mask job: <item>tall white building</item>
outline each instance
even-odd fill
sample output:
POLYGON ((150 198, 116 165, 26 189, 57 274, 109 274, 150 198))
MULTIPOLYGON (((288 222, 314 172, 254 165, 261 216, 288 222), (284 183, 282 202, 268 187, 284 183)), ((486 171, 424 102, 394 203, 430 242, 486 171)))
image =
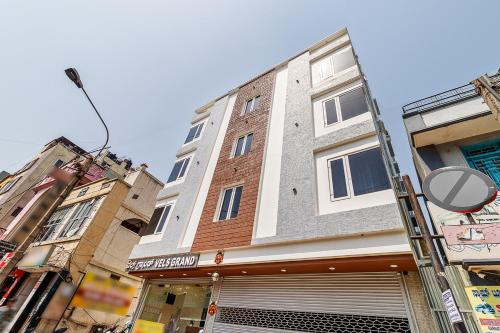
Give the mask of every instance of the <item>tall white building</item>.
POLYGON ((176 161, 164 189, 158 195, 156 209, 146 233, 132 252, 128 268, 130 273, 147 279, 135 319, 136 325, 169 328, 181 333, 204 332, 434 332, 407 236, 396 193, 397 166, 391 153, 390 142, 354 52, 347 30, 343 29, 196 110, 185 143, 178 149, 176 161))

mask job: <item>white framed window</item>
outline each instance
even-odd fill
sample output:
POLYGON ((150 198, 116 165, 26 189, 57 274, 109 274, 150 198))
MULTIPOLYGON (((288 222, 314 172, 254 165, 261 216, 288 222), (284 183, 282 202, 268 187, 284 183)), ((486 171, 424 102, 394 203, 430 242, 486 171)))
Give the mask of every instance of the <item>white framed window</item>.
POLYGON ((0 189, 0 194, 3 194, 9 191, 22 177, 17 177, 5 183, 0 189))
POLYGON ((218 210, 216 220, 219 221, 235 218, 238 216, 239 208, 242 194, 243 190, 243 185, 239 185, 232 187, 223 189, 221 196, 218 210))
POLYGON ((353 118, 369 111, 369 110, 364 91, 362 87, 358 87, 333 97, 322 102, 324 121, 324 125, 327 126, 353 118))
POLYGON ((150 222, 156 223, 156 225, 154 229, 154 234, 158 234, 163 233, 164 229, 167 224, 168 219, 170 218, 171 212, 173 208, 173 202, 169 202, 164 206, 156 208, 160 210, 161 212, 157 221, 152 221, 150 222))
POLYGON ((173 168, 167 181, 167 183, 171 183, 175 181, 183 179, 185 175, 191 159, 191 156, 189 156, 176 161, 173 168))
POLYGON ((334 53, 331 55, 322 59, 319 65, 319 71, 320 79, 324 80, 332 76, 349 69, 357 64, 356 63, 353 52, 351 47, 347 47, 334 53))
POLYGON ((250 133, 246 135, 238 138, 235 143, 233 153, 233 157, 236 157, 249 153, 251 149, 253 141, 253 133, 250 133))
POLYGON ((42 229, 39 235, 38 241, 42 242, 43 241, 51 240, 55 238, 64 222, 68 214, 74 207, 74 205, 69 206, 57 209, 51 216, 44 227, 42 229))
POLYGON ((246 101, 243 112, 245 114, 253 111, 259 107, 260 103, 260 95, 258 95, 254 97, 253 98, 246 101))
POLYGON ((203 121, 196 124, 191 127, 185 140, 184 144, 187 144, 196 140, 200 138, 204 128, 205 122, 206 121, 203 121))
POLYGON ((376 147, 356 152, 340 157, 327 160, 328 165, 330 192, 330 201, 340 200, 375 192, 387 190, 391 188, 391 186, 380 148, 376 147))
POLYGON ((82 202, 77 205, 74 211, 71 216, 65 224, 63 229, 59 237, 72 237, 80 232, 87 221, 93 214, 96 210, 103 197, 98 197, 93 199, 82 202))

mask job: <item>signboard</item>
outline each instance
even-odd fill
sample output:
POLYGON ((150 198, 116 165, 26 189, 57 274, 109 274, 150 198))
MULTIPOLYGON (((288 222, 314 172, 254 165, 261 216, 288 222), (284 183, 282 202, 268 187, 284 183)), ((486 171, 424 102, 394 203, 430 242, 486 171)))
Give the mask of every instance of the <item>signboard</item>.
POLYGON ((495 182, 485 174, 477 170, 469 168, 456 166, 451 166, 438 169, 431 172, 425 179, 422 185, 422 190, 427 198, 429 200, 437 206, 446 210, 463 213, 467 213, 479 211, 484 205, 493 201, 497 194, 497 188, 495 182))
POLYGON ((462 322, 461 316, 459 312, 450 289, 448 289, 442 293, 443 304, 445 305, 449 319, 452 324, 460 322, 462 322))
POLYGON ((31 268, 38 268, 46 263, 50 257, 54 249, 53 245, 46 245, 44 246, 36 246, 29 249, 22 259, 18 262, 18 267, 24 270, 31 268))
POLYGON ((471 286, 465 288, 467 296, 469 300, 482 333, 495 333, 500 331, 500 286, 471 286))
POLYGON ((472 260, 476 261, 485 260, 498 260, 500 257, 500 243, 498 238, 500 223, 500 197, 497 197, 493 202, 486 205, 479 211, 471 214, 476 223, 472 225, 464 214, 457 213, 442 209, 428 201, 428 208, 437 232, 445 236, 445 240, 441 240, 448 260, 453 263, 460 263, 465 260, 472 260))
POLYGON ((164 324, 149 321, 140 319, 137 319, 135 323, 132 333, 163 333, 164 329, 164 324))
POLYGON ((129 272, 147 271, 162 270, 168 270, 189 268, 193 268, 197 267, 199 258, 199 254, 185 253, 186 254, 168 255, 169 256, 152 257, 136 259, 129 260, 126 269, 129 272))
POLYGON ((136 293, 136 288, 122 282, 106 277, 100 276, 91 272, 87 272, 72 300, 71 305, 76 307, 90 309, 120 315, 122 316, 127 315, 132 300, 136 293))
POLYGON ((0 261, 0 269, 2 269, 10 260, 13 257, 14 253, 12 252, 7 252, 0 261))
POLYGON ((494 224, 489 224, 471 225, 473 224, 465 225, 442 226, 442 229, 447 245, 456 245, 469 244, 473 245, 482 244, 489 244, 500 243, 500 223, 494 224))
POLYGON ((16 248, 17 246, 16 244, 1 240, 0 241, 0 255, 3 255, 9 252, 13 252, 16 248))

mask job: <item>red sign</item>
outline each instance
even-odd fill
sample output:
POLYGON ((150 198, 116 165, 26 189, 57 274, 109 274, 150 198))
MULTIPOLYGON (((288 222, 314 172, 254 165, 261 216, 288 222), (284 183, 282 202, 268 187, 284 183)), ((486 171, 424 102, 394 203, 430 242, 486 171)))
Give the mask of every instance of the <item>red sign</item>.
POLYGON ((9 252, 4 255, 4 256, 0 261, 0 269, 4 267, 9 261, 13 256, 14 254, 13 252, 9 252))

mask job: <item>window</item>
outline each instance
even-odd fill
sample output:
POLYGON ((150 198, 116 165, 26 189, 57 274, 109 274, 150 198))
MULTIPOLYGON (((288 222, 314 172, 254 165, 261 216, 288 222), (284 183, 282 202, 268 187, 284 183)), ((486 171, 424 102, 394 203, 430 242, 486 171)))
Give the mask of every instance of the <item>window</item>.
POLYGON ((184 177, 185 173, 190 161, 190 157, 188 157, 177 161, 174 166, 168 179, 167 182, 168 183, 175 181, 184 177))
POLYGON ((188 134, 184 143, 185 144, 186 144, 200 137, 202 131, 204 126, 204 122, 202 122, 192 127, 191 128, 188 134))
POLYGON ((38 158, 37 158, 33 160, 24 165, 21 169, 17 171, 17 174, 21 173, 31 168, 38 160, 38 158))
POLYGON ((328 161, 330 181, 330 192, 331 200, 337 200, 384 190, 390 189, 390 184, 386 169, 383 160, 380 148, 374 148, 338 158, 334 159, 328 161))
POLYGON ((0 188, 0 194, 3 194, 9 191, 22 177, 18 177, 16 178, 11 180, 4 184, 3 187, 0 188))
POLYGON ((58 232, 68 213, 74 206, 70 206, 68 207, 60 208, 55 211, 51 216, 44 227, 42 229, 40 233, 39 241, 44 241, 53 239, 58 232))
POLYGON ((100 201, 101 198, 97 198, 90 200, 86 201, 79 204, 78 205, 66 224, 62 232, 60 237, 70 237, 75 235, 79 232, 81 228, 90 216, 91 216, 94 209, 100 201))
POLYGON ((57 160, 54 164, 54 166, 58 168, 62 166, 64 163, 64 161, 59 159, 60 160, 57 160))
POLYGON ((248 113, 258 108, 260 104, 260 95, 259 95, 257 96, 256 96, 246 102, 244 110, 244 113, 248 113))
POLYGON ((233 156, 235 157, 240 156, 246 154, 250 152, 253 140, 253 134, 251 133, 239 138, 238 139, 236 143, 234 152, 233 156))
POLYGON ((235 187, 224 189, 218 216, 218 220, 225 220, 237 217, 243 188, 244 187, 240 185, 235 187))
POLYGON ((500 138, 495 140, 489 141, 473 145, 461 147, 461 149, 470 167, 480 171, 489 176, 496 183, 498 188, 500 189, 500 138))
POLYGON ((163 207, 162 206, 163 210, 161 217, 158 222, 157 224, 154 232, 155 234, 160 233, 162 232, 165 225, 170 212, 172 207, 172 204, 170 204, 163 207))
POLYGON ((137 220, 124 220, 126 221, 122 221, 120 225, 125 228, 134 233, 140 235, 143 228, 145 224, 141 221, 137 220))
POLYGON ((167 205, 155 208, 155 209, 151 218, 144 233, 146 235, 157 234, 163 232, 163 230, 169 217, 169 215, 173 207, 174 203, 175 202, 171 202, 167 204, 167 205))
POLYGON ((19 214, 23 209, 24 208, 19 206, 17 207, 12 211, 11 216, 15 217, 19 215, 19 214))
POLYGON ((352 67, 356 65, 356 62, 353 54, 351 48, 348 48, 332 55, 327 57, 321 61, 319 68, 320 74, 320 78, 323 80, 352 67))
POLYGON ((327 126, 340 121, 344 121, 355 117, 369 111, 365 96, 363 89, 360 87, 355 89, 354 89, 328 100, 326 100, 323 104, 325 125, 327 126))

